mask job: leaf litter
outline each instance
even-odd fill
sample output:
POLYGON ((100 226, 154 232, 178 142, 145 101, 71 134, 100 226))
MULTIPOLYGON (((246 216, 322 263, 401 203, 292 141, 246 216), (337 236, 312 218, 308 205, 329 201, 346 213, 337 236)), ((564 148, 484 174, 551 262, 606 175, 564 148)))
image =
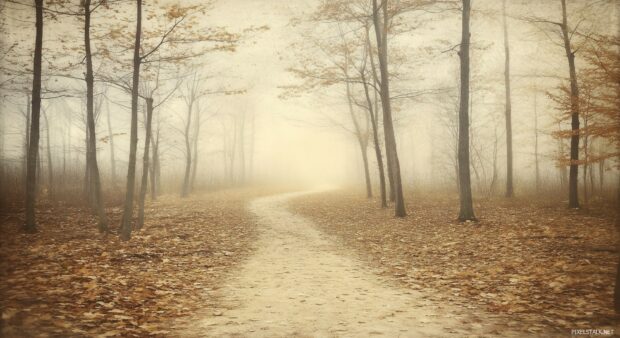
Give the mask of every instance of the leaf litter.
POLYGON ((517 327, 534 334, 550 330, 561 335, 570 334, 571 329, 590 328, 620 328, 620 320, 613 310, 613 288, 618 258, 613 208, 601 208, 581 211, 569 210, 560 202, 533 200, 483 200, 475 202, 475 209, 480 218, 478 222, 459 223, 455 218, 458 212, 458 200, 453 197, 436 195, 428 196, 414 195, 407 198, 409 215, 403 219, 394 218, 392 209, 380 209, 377 199, 365 199, 358 193, 347 191, 336 191, 301 197, 291 203, 292 209, 314 221, 322 230, 336 238, 343 246, 352 248, 383 275, 396 280, 408 288, 427 291, 433 302, 455 304, 470 309, 481 309, 504 316, 508 326, 517 327))
POLYGON ((105 238, 97 232, 96 219, 85 209, 47 205, 39 214, 39 232, 34 235, 22 234, 19 228, 23 220, 21 210, 3 215, 1 245, 0 276, 1 336, 23 337, 72 336, 126 337, 165 336, 192 313, 210 307, 216 308, 217 299, 212 294, 221 284, 225 275, 252 252, 257 233, 254 218, 246 211, 245 203, 260 192, 234 189, 201 195, 182 200, 175 196, 163 196, 155 202, 147 202, 145 227, 126 242, 119 241, 117 233, 122 208, 108 208, 112 233, 105 238))

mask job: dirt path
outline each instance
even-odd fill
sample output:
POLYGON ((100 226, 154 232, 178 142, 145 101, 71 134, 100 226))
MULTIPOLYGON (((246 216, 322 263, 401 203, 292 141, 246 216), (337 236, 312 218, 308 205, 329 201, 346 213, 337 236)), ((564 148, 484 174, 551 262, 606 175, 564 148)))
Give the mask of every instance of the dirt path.
MULTIPOLYGON (((418 292, 400 289, 381 279, 355 258, 345 256, 326 235, 315 229, 310 221, 287 211, 286 201, 302 193, 294 193, 261 198, 252 202, 249 207, 258 217, 260 235, 257 251, 221 291, 222 308, 206 315, 202 320, 197 320, 185 336, 252 337, 352 337, 380 336, 395 337, 433 337, 462 336, 472 334, 498 334, 497 330, 487 324, 473 323, 471 318, 463 314, 463 309, 450 309, 434 305, 418 292)), ((507 332, 500 332, 505 337, 507 332)))

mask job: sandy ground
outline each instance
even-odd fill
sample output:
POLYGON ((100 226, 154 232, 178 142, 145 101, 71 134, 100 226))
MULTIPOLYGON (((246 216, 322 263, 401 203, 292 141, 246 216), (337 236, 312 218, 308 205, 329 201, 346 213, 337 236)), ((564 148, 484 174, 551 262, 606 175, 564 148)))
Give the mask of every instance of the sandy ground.
POLYGON ((328 236, 317 230, 310 221, 287 210, 286 201, 306 193, 293 193, 260 198, 250 203, 249 208, 258 218, 259 236, 258 249, 219 292, 221 308, 197 316, 190 327, 181 332, 179 336, 254 337, 362 337, 375 336, 398 337, 445 337, 524 336, 504 330, 497 320, 480 314, 474 316, 465 309, 457 307, 452 308, 433 303, 423 294, 413 290, 402 289, 376 275, 372 270, 337 246, 328 236))

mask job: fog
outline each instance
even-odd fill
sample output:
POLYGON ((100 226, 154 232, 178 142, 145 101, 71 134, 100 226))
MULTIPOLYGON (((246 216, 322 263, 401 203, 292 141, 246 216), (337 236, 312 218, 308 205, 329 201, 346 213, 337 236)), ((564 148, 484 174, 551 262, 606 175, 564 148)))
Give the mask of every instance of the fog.
POLYGON ((0 0, 0 337, 167 337, 402 337, 544 337, 590 335, 613 335, 620 323, 620 34, 619 0, 0 0))
MULTIPOLYGON (((200 98, 201 131, 198 140, 197 185, 205 186, 247 181, 317 185, 321 184, 363 186, 364 178, 363 164, 348 111, 345 84, 336 83, 290 94, 290 87, 304 83, 291 69, 301 69, 305 58, 327 58, 315 41, 332 45, 338 41, 338 29, 345 30, 345 38, 354 36, 357 24, 311 20, 321 1, 275 1, 226 0, 211 3, 204 13, 192 13, 192 24, 204 28, 220 27, 239 36, 233 51, 212 51, 203 53, 165 71, 164 89, 155 95, 162 99, 178 83, 178 88, 164 104, 156 108, 153 122, 161 132, 162 174, 172 192, 182 179, 186 155, 183 134, 187 108, 182 98, 191 72, 199 73, 201 91, 239 90, 233 95, 211 94, 200 98), (239 139, 238 126, 245 120, 244 139, 239 139), (232 177, 225 172, 233 167, 232 177)), ((391 81, 397 144, 403 180, 407 186, 455 188, 454 155, 456 137, 448 131, 458 108, 459 59, 455 49, 460 39, 460 15, 458 10, 407 12, 398 16, 401 30, 390 36, 390 50, 394 75, 391 81), (413 94, 414 98, 397 98, 413 94)), ((556 33, 543 26, 522 20, 533 16, 555 20, 561 20, 559 1, 536 3, 518 1, 509 3, 509 34, 511 55, 513 128, 515 175, 518 189, 532 186, 534 178, 534 141, 538 124, 539 163, 542 180, 551 187, 560 183, 557 161, 558 141, 551 135, 557 128, 558 107, 547 95, 568 79, 567 61, 556 33)), ((494 160, 498 183, 504 180, 506 156, 504 117, 504 51, 500 1, 474 1, 472 13, 471 100, 472 165, 475 173, 473 185, 489 185, 494 160)), ((77 94, 83 90, 83 52, 80 48, 82 23, 74 18, 57 15, 46 23, 44 39, 44 109, 49 118, 53 166, 66 168, 68 162, 77 173, 84 164, 84 99, 77 94)), ((97 154, 105 183, 110 181, 110 152, 107 127, 113 129, 117 180, 125 176, 129 146, 130 94, 102 78, 111 74, 130 80, 131 48, 118 47, 132 40, 134 3, 112 3, 109 10, 97 10, 93 16, 95 73, 98 145, 97 154), (97 53, 104 44, 123 65, 115 69, 97 53), (114 42, 106 41, 110 27, 122 27, 117 48, 113 50, 114 42), (105 124, 108 109, 112 125, 105 124)), ((3 74, 2 118, 3 122, 3 163, 16 169, 23 163, 27 99, 24 89, 30 81, 17 70, 3 74)), ((4 70, 20 65, 30 70, 34 31, 32 14, 27 6, 6 1, 3 5, 3 49, 10 49, 16 55, 2 59, 4 70)), ((570 2, 569 17, 580 24, 580 33, 609 33, 609 27, 617 27, 618 7, 612 3, 592 5, 584 1, 570 2)), ((145 30, 168 26, 161 10, 147 3, 145 9, 154 13, 144 24, 145 30)), ((142 105, 140 101, 138 156, 142 153, 144 133, 142 105)), ((370 145, 368 149, 372 181, 376 185, 376 162, 370 145)), ((194 47, 163 45, 176 53, 191 53, 194 47)), ((164 8, 178 2, 161 0, 157 6, 164 8)), ((143 65, 144 73, 153 74, 152 63, 143 65)), ((42 131, 41 154, 46 141, 42 131)), ((611 181, 618 175, 608 172, 611 181)), ((353 85, 358 96, 361 89, 353 85)))

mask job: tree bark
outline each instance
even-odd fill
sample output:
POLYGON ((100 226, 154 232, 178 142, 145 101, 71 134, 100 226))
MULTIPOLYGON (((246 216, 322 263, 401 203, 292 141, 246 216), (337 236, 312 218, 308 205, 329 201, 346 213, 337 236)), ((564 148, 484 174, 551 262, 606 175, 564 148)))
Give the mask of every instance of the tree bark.
POLYGON ((144 210, 146 194, 147 190, 149 169, 149 152, 151 141, 151 133, 153 110, 154 110, 153 103, 153 98, 147 98, 146 101, 147 109, 145 131, 145 138, 143 159, 142 174, 139 198, 138 220, 136 226, 136 230, 140 230, 143 226, 144 222, 144 210))
POLYGON ((94 200, 92 194, 92 186, 90 178, 91 171, 90 170, 90 158, 91 160, 90 154, 91 152, 89 138, 90 140, 88 124, 86 120, 84 125, 85 131, 84 145, 85 153, 84 152, 85 158, 84 174, 83 187, 83 192, 84 198, 88 203, 89 207, 91 207, 91 210, 95 210, 94 205, 94 200))
POLYGON ((121 238, 124 240, 130 240, 132 231, 131 220, 133 216, 133 203, 135 184, 136 157, 138 137, 138 100, 139 80, 141 60, 140 53, 141 30, 142 14, 142 0, 136 0, 137 6, 136 30, 134 46, 133 63, 133 68, 131 108, 131 120, 130 143, 130 147, 126 188, 126 192, 123 216, 121 226, 121 238))
POLYGON ((512 137, 511 98, 510 71, 510 51, 508 35, 508 31, 506 7, 506 0, 503 0, 503 28, 504 38, 505 60, 505 70, 504 74, 505 86, 505 112, 506 134, 507 159, 506 188, 505 197, 510 198, 514 197, 513 178, 513 149, 512 145, 513 141, 512 137))
POLYGON ((230 182, 233 186, 235 183, 235 162, 236 158, 237 140, 237 120, 233 115, 233 130, 232 145, 231 145, 229 150, 230 154, 229 171, 230 182))
MULTIPOLYGON (((614 309, 616 313, 620 314, 620 259, 618 262, 615 282, 614 295, 614 309)), ((618 188, 616 199, 617 197, 616 203, 617 207, 616 208, 616 221, 615 223, 617 232, 620 232, 620 178, 618 181, 618 185, 617 190, 618 188)), ((620 236, 618 236, 617 244, 617 252, 620 253, 620 236)))
POLYGON ((561 28, 566 55, 568 60, 570 80, 571 98, 571 127, 572 133, 570 145, 570 160, 571 160, 569 172, 569 208, 579 208, 578 185, 579 142, 580 140, 579 131, 580 127, 579 114, 580 109, 579 104, 579 94, 578 83, 575 64, 575 53, 572 51, 568 27, 567 11, 566 6, 566 0, 561 0, 563 18, 561 28))
POLYGON ((91 183, 90 192, 93 198, 93 205, 98 216, 98 228, 101 233, 106 233, 108 230, 108 222, 105 212, 96 151, 96 134, 94 114, 94 76, 93 72, 90 33, 91 8, 90 10, 91 0, 84 0, 84 31, 85 53, 86 68, 87 104, 88 147, 89 169, 89 179, 91 183))
POLYGON ((158 148, 159 144, 159 122, 157 130, 155 137, 151 137, 152 157, 152 162, 153 162, 151 166, 152 170, 151 175, 151 200, 156 200, 161 188, 160 187, 160 173, 159 152, 158 148))
POLYGON ((599 162, 599 169, 599 191, 601 196, 603 196, 604 192, 604 187, 605 167, 605 160, 603 159, 602 158, 599 162))
POLYGON ((498 144, 497 125, 495 125, 494 132, 493 154, 492 173, 491 181, 489 189, 488 198, 492 197, 495 191, 495 188, 497 180, 497 166, 498 148, 498 144))
POLYGON ((48 179, 48 199, 53 202, 55 194, 54 193, 54 182, 53 167, 51 150, 50 133, 49 121, 46 113, 44 109, 42 109, 43 116, 45 120, 46 128, 46 145, 47 161, 48 169, 47 167, 48 179))
MULTIPOLYGON (((380 92, 380 83, 379 77, 375 63, 374 53, 372 49, 372 45, 370 41, 370 32, 369 34, 370 27, 367 27, 366 32, 366 46, 368 49, 368 57, 370 61, 370 69, 372 72, 372 76, 375 87, 374 86, 375 90, 373 91, 374 101, 374 107, 375 117, 373 121, 375 126, 377 129, 377 141, 379 141, 379 104, 378 106, 379 99, 377 96, 377 92, 380 92)), ((392 168, 390 162, 386 158, 387 170, 387 174, 389 186, 389 194, 390 202, 394 202, 396 198, 396 194, 394 192, 394 181, 392 178, 392 168)), ((374 146, 379 147, 379 151, 381 154, 381 144, 374 146)), ((381 166, 380 172, 383 171, 383 164, 381 166)), ((381 158, 381 163, 383 163, 383 158, 381 158)), ((387 209, 387 200, 385 206, 387 209)), ((383 207, 383 200, 381 204, 383 207)), ((382 179, 385 181, 385 177, 382 179)))
POLYGON ((363 142, 360 138, 359 143, 364 169, 365 178, 365 182, 367 198, 371 198, 373 197, 372 190, 372 183, 370 177, 369 165, 368 160, 367 152, 368 144, 367 142, 363 142))
POLYGON ((245 108, 241 114, 241 118, 239 130, 239 153, 240 159, 239 157, 240 171, 240 183, 243 184, 245 183, 246 175, 246 169, 245 146, 245 133, 246 117, 246 113, 245 108))
POLYGON ((353 106, 353 99, 351 89, 351 84, 348 70, 349 68, 350 56, 345 46, 345 63, 344 70, 346 81, 346 93, 349 112, 351 119, 355 129, 355 136, 359 144, 364 168, 365 182, 367 198, 372 198, 372 184, 370 178, 367 153, 368 138, 364 131, 363 131, 357 118, 353 106))
POLYGON ((538 123, 537 100, 537 88, 534 94, 534 115, 535 147, 534 151, 535 159, 535 177, 536 193, 540 193, 540 179, 539 156, 539 136, 538 123))
POLYGON ((584 114, 584 126, 585 132, 583 138, 584 157, 583 172, 583 189, 584 205, 588 206, 589 202, 588 185, 587 186, 588 172, 589 150, 590 145, 589 144, 589 138, 587 133, 588 127, 588 114, 584 114))
POLYGON ((459 167, 460 212, 458 217, 459 221, 475 220, 472 197, 471 186, 469 143, 469 80, 470 76, 469 59, 470 35, 469 27, 470 23, 470 0, 463 0, 462 19, 462 35, 459 55, 460 59, 460 79, 461 83, 460 90, 459 127, 458 159, 459 167))
POLYGON ((113 188, 117 188, 116 167, 115 157, 114 136, 111 121, 111 113, 109 107, 109 102, 106 101, 107 115, 107 120, 108 132, 110 151, 111 174, 111 184, 113 188))
MULTIPOLYGON (((387 208, 387 203, 386 186, 385 177, 381 147, 379 140, 378 131, 377 121, 375 117, 376 112, 374 109, 372 101, 369 94, 369 90, 365 75, 362 71, 362 81, 364 88, 365 97, 367 102, 371 125, 372 126, 373 140, 374 147, 377 163, 378 168, 380 185, 381 203, 381 208, 387 208)), ((372 53, 372 51, 370 50, 367 52, 372 53)))
POLYGON ((24 146, 23 155, 24 153, 23 160, 23 177, 22 177, 24 185, 27 180, 27 170, 28 156, 30 140, 31 116, 32 105, 31 94, 29 93, 25 96, 27 96, 26 110, 26 114, 25 119, 26 119, 25 134, 24 146))
POLYGON ((402 217, 406 216, 399 161, 398 157, 392 117, 390 93, 389 88, 389 80, 387 51, 387 32, 389 20, 387 10, 387 0, 382 0, 383 16, 383 23, 380 22, 379 6, 377 4, 377 0, 373 0, 373 19, 377 43, 381 78, 380 88, 380 93, 383 110, 384 136, 385 137, 387 160, 390 165, 395 197, 395 217, 402 217))
POLYGON ((24 230, 28 233, 34 233, 37 229, 35 213, 36 195, 37 190, 36 169, 39 148, 40 124, 41 98, 41 69, 43 37, 43 0, 35 0, 36 22, 36 32, 34 53, 33 72, 32 101, 31 122, 29 136, 27 159, 26 180, 25 223, 24 230))
POLYGON ((191 172, 190 185, 190 192, 194 190, 195 186, 195 182, 197 174, 198 156, 198 148, 200 131, 201 119, 201 115, 200 104, 198 104, 197 114, 195 114, 193 143, 192 147, 193 149, 193 160, 191 172))
POLYGON ((7 194, 5 181, 6 173, 5 147, 6 123, 6 117, 4 112, 0 111, 0 209, 4 208, 5 197, 7 194))
POLYGON ((256 124, 255 126, 256 120, 256 115, 253 111, 252 114, 250 121, 251 125, 250 138, 248 167, 248 171, 247 176, 250 182, 254 179, 254 160, 256 131, 255 133, 256 124))
POLYGON ((184 135, 186 155, 186 159, 184 175, 184 179, 181 193, 181 197, 186 197, 189 195, 190 175, 191 168, 192 162, 192 152, 190 138, 190 129, 193 111, 193 107, 194 101, 193 94, 189 94, 193 96, 189 98, 188 108, 187 115, 187 119, 184 131, 184 135))

